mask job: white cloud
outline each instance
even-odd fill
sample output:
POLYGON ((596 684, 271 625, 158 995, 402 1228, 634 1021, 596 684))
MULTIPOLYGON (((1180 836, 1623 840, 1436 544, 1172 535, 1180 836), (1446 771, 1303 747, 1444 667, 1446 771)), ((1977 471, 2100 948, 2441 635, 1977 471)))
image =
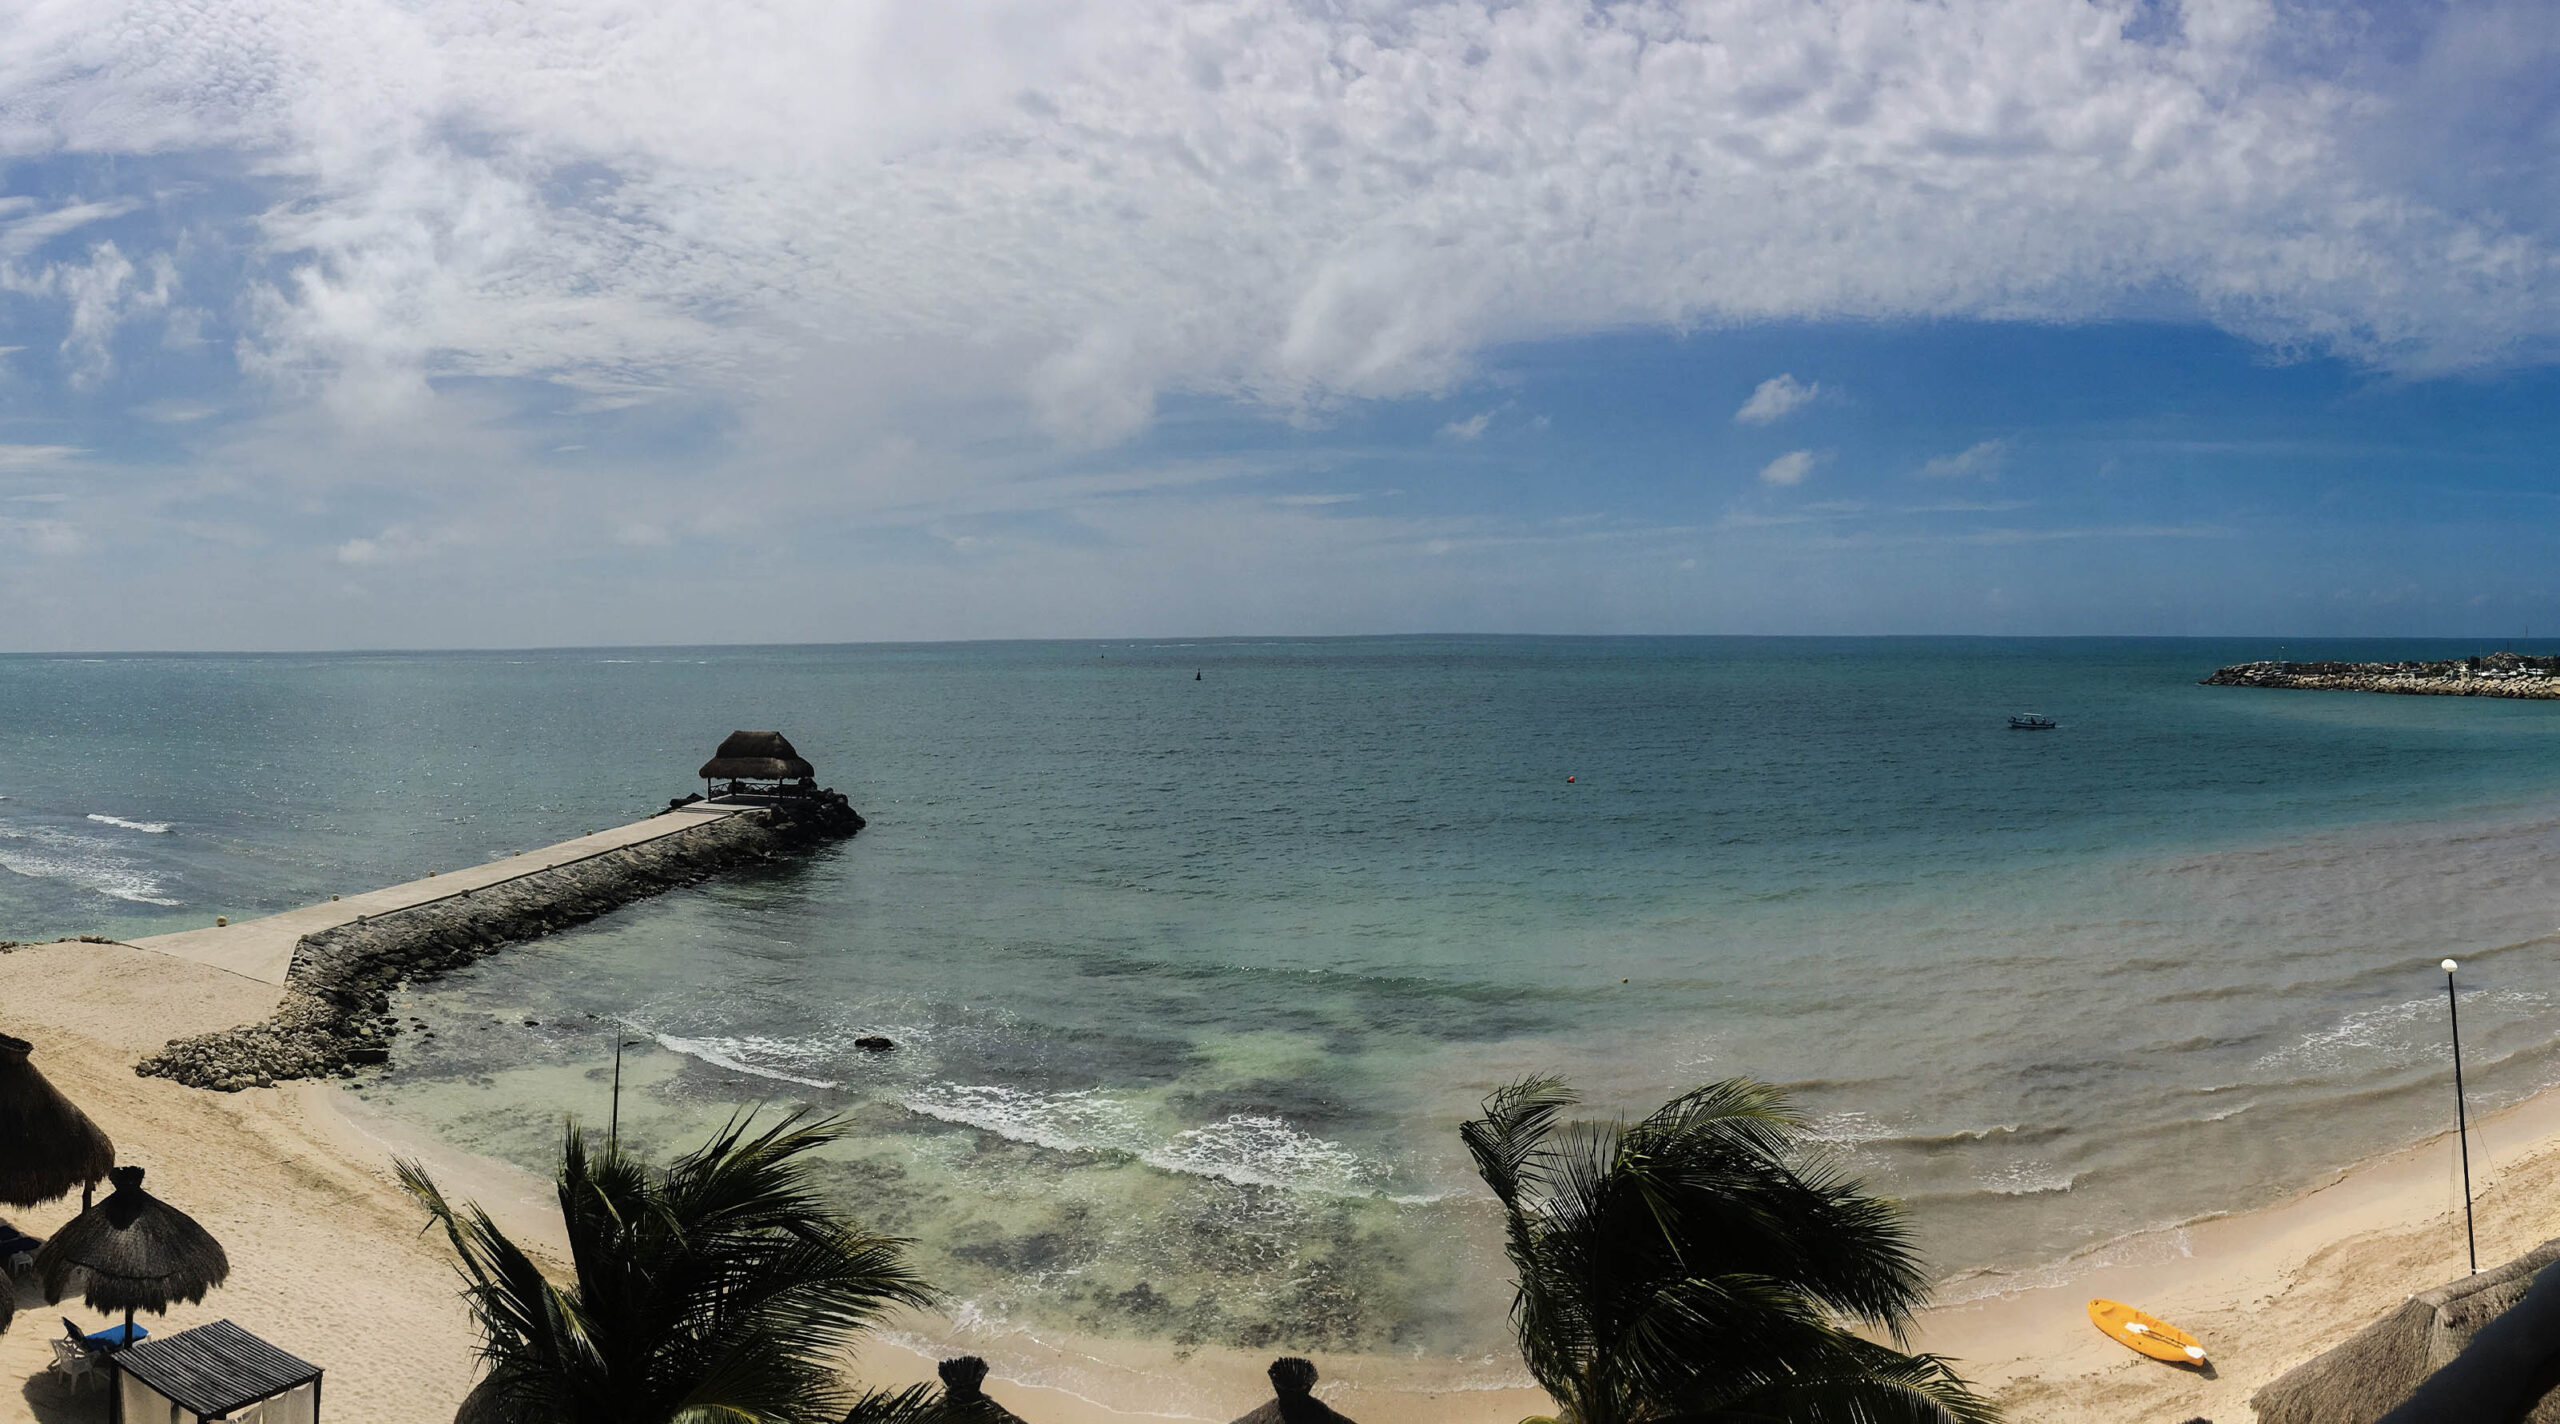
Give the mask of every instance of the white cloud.
MULTIPOLYGON (((414 402, 426 377, 533 375, 607 392, 689 390, 747 402, 778 359, 837 360, 914 388, 959 367, 972 397, 1014 400, 1071 443, 1106 444, 1146 425, 1167 393, 1232 396, 1300 412, 1343 398, 1446 393, 1487 345, 1616 328, 1811 320, 2205 318, 2253 339, 2421 370, 2539 358, 2560 342, 2553 178, 2521 93, 2559 47, 2532 0, 2470 7, 2391 42, 2283 20, 2268 0, 2194 0, 2169 12, 2130 0, 1629 1, 1449 0, 1403 7, 1160 0, 580 1, 526 9, 476 0, 125 0, 116 6, 24 5, 0 38, 0 155, 231 153, 269 192, 247 289, 195 298, 249 314, 244 358, 287 391, 341 383, 358 414, 414 402), (2488 63, 2498 83, 2452 83, 2488 63)), ((0 243, 37 244, 128 201, 102 196, 17 220, 0 243)))
POLYGON ((94 244, 85 263, 53 262, 30 273, 0 265, 0 288, 25 294, 59 297, 67 307, 67 333, 60 346, 65 373, 75 388, 96 386, 113 370, 112 340, 123 323, 147 312, 167 311, 178 285, 176 265, 169 253, 153 253, 139 269, 112 240, 94 244))
POLYGON ((1761 469, 1758 477, 1763 482, 1778 487, 1790 487, 1800 484, 1818 463, 1820 457, 1811 450, 1797 450, 1779 456, 1761 469))
POLYGON ((1823 388, 1817 383, 1798 383, 1791 374, 1783 373, 1759 384, 1749 399, 1735 412, 1734 420, 1748 424, 1769 424, 1813 401, 1823 388))
POLYGON ((24 198, 9 200, 15 206, 0 209, 0 259, 11 260, 21 259, 55 238, 89 224, 123 215, 141 206, 137 200, 125 199, 103 202, 71 202, 41 211, 30 211, 38 205, 24 198), (23 210, 27 216, 10 216, 23 210))
POLYGON ((1997 479, 2005 466, 2010 446, 2006 438, 1981 441, 1960 452, 1928 459, 1918 473, 1927 478, 1976 478, 1988 481, 1997 479))
POLYGON ((0 538, 15 543, 36 554, 51 556, 64 556, 79 552, 84 546, 84 541, 77 527, 65 521, 54 519, 29 519, 0 516, 0 538))
POLYGON ((336 561, 350 565, 384 565, 413 563, 429 559, 445 551, 480 541, 466 531, 451 527, 420 529, 406 524, 393 524, 374 536, 349 539, 335 548, 336 561))
POLYGON ((1474 441, 1483 435, 1495 413, 1493 410, 1485 410, 1463 420, 1454 420, 1443 425, 1438 433, 1441 437, 1459 441, 1474 441))
POLYGON ((204 420, 220 413, 221 407, 212 403, 174 398, 160 398, 133 407, 133 413, 156 424, 186 424, 204 420))

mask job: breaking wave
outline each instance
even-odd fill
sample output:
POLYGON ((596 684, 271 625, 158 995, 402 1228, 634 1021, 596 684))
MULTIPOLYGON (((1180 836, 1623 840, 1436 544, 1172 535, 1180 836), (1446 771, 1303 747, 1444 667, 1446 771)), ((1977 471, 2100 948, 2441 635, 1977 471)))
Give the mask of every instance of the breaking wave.
POLYGON ((1165 1136, 1151 1128, 1132 1104, 1097 1090, 1042 1093, 995 1086, 943 1083, 908 1094, 901 1105, 921 1115, 982 1130, 1003 1138, 1053 1150, 1121 1153, 1160 1170, 1232 1183, 1340 1196, 1381 1197, 1406 1205, 1440 1200, 1444 1194, 1397 1194, 1388 1190, 1395 1168, 1304 1132, 1275 1117, 1242 1113, 1165 1136))
POLYGON ((102 813, 89 813, 85 819, 147 834, 167 834, 171 828, 170 823, 137 821, 102 813))
POLYGON ((791 1047, 782 1041, 764 1039, 690 1038, 644 1030, 662 1048, 723 1069, 819 1089, 839 1089, 844 1085, 840 1082, 803 1076, 751 1061, 749 1056, 774 1056, 776 1050, 791 1047))
POLYGON ((98 894, 135 903, 174 907, 183 902, 166 896, 162 884, 150 874, 119 854, 112 844, 84 836, 42 828, 23 829, 0 827, 0 867, 29 878, 58 881, 98 894))

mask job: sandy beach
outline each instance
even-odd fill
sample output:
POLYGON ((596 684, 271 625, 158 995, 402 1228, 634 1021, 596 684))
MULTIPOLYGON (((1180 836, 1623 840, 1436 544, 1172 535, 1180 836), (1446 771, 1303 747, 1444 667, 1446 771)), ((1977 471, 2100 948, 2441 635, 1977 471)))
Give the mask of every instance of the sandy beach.
MULTIPOLYGON (((121 1161, 146 1167, 150 1189, 197 1218, 227 1247, 231 1280, 204 1301, 143 1322, 159 1334, 224 1317, 324 1367, 326 1417, 375 1424, 445 1424, 476 1376, 474 1341, 442 1237, 422 1235, 423 1213, 397 1188, 391 1165, 401 1156, 425 1162, 449 1193, 481 1202, 513 1236, 556 1264, 565 1259, 545 1182, 514 1167, 453 1150, 379 1114, 332 1084, 309 1082, 223 1094, 134 1075, 133 1061, 172 1037, 258 1020, 274 1007, 278 988, 221 969, 123 945, 64 942, 0 952, 0 1029, 32 1040, 36 1064, 115 1139, 121 1161)), ((1001 1362, 988 1388, 1028 1418, 1050 1424, 1232 1419, 1268 1397, 1263 1353, 1204 1349, 1185 1354, 1117 1343, 1011 1335, 977 1346, 947 1320, 902 1318, 849 1366, 863 1383, 896 1386, 931 1380, 936 1357, 981 1347, 1001 1362), (1013 1371, 1079 1380, 1078 1393, 1008 1379, 1013 1371)), ((1393 1360, 1325 1359, 1322 1395, 1355 1417, 1447 1424, 1518 1420, 1543 1399, 1529 1389, 1475 1388, 1465 1372, 1393 1360)), ((45 1369, 62 1314, 93 1330, 109 1323, 75 1301, 48 1308, 32 1280, 20 1284, 17 1321, 0 1340, 0 1374, 25 1386, 0 1393, 0 1424, 103 1420, 105 1395, 93 1384, 75 1392, 45 1369)), ((41 1237, 77 1211, 76 1198, 12 1216, 41 1237)))
MULTIPOLYGON (((2445 1136, 2361 1165, 2273 1206, 2128 1238, 2019 1289, 1928 1313, 1914 1344, 1958 1358, 1962 1371, 2009 1407, 2013 1419, 2095 1424, 2202 1417, 2229 1424, 2252 1419, 2247 1397, 2282 1373, 2339 1343, 2410 1296, 2456 1279, 2467 1271, 2454 1139, 2445 1136), (2097 1333, 2084 1314, 2087 1299, 2100 1296, 2133 1302, 2196 1333, 2212 1352, 2211 1370, 2192 1371, 2142 1359, 2097 1333)), ((2560 1233, 2560 1217, 2550 1205, 2560 1187, 2560 1093, 2546 1093, 2471 1126, 2479 1260, 2484 1270, 2560 1233)))
MULTIPOLYGON (((149 1322, 162 1332, 225 1316, 326 1367, 329 1415, 388 1424, 443 1424, 474 1378, 473 1341, 445 1252, 390 1175, 394 1157, 424 1159, 451 1191, 480 1200, 519 1238, 559 1257, 544 1183, 519 1169, 453 1150, 389 1119, 332 1085, 312 1082, 222 1095, 134 1075, 132 1061, 171 1036, 253 1020, 271 1008, 276 988, 226 971, 120 945, 55 943, 0 954, 0 1027, 35 1041, 39 1066, 115 1137, 122 1160, 147 1167, 152 1189, 196 1216, 227 1245, 233 1278, 204 1302, 149 1322)), ((1916 1344, 1951 1356, 2020 1420, 2248 1419, 2247 1395, 2415 1293, 2461 1274, 2463 1254, 2450 1142, 2438 1140, 2362 1166, 2274 1207, 2141 1236, 1925 1317, 1916 1344), (2214 1350, 2214 1369, 2199 1374, 2135 1358, 2091 1330, 2081 1307, 2094 1294, 2132 1300, 2193 1330, 2214 1350)), ((935 1317, 901 1320, 852 1367, 867 1382, 895 1385, 930 1378, 933 1357, 977 1347, 1001 1362, 991 1388, 1029 1418, 1066 1424, 1138 1419, 1229 1420, 1261 1399, 1263 1354, 1003 1334, 992 1340, 935 1317), (1008 1377, 1076 1380, 1074 1392, 1008 1377)), ((2480 1124, 2474 1142, 2482 1262, 2503 1261, 2554 1232, 2547 1202, 2560 1184, 2560 1095, 2546 1095, 2480 1124)), ((1499 1363, 1475 1371, 1389 1359, 1325 1359, 1327 1398, 1355 1417, 1429 1424, 1510 1424, 1542 1406, 1535 1391, 1497 1386, 1499 1363)), ((75 1396, 44 1370, 57 1314, 22 1285, 17 1326, 0 1339, 0 1367, 27 1384, 0 1399, 0 1421, 102 1418, 96 1389, 75 1396)), ((19 1216, 40 1235, 71 1214, 67 1201, 19 1216)))

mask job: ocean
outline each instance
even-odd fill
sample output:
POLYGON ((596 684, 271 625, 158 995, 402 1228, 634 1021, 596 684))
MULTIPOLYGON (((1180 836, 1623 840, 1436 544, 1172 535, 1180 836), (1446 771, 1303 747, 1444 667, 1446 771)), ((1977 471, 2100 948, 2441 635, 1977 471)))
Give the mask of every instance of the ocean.
MULTIPOLYGON (((826 1170, 867 1221, 910 1238, 965 1329, 1500 1361, 1508 1296, 1498 1242, 1454 1131, 1491 1087, 1532 1071, 1566 1073, 1599 1112, 1639 1112, 1696 1083, 1744 1073, 1786 1084, 1824 1142, 1910 1207, 1947 1298, 1982 1294, 2127 1251, 2177 1249, 2176 1222, 2267 1202, 2451 1122, 2441 956, 2463 959, 2465 1059, 2475 1114, 2560 1081, 2552 976, 2560 918, 2560 704, 2200 688, 2214 666, 2278 653, 2260 641, 1439 637, 333 655, 0 657, 0 937, 131 936, 275 911, 619 824, 697 786, 689 774, 731 728, 780 728, 872 822, 859 838, 804 862, 667 894, 406 993, 396 1057, 358 1091, 462 1146, 543 1167, 566 1114, 606 1122, 616 1042, 626 1043, 620 1132, 653 1153, 674 1153, 744 1107, 806 1104, 848 1122, 826 1170), (2056 717, 2055 732, 2009 732, 2024 709, 2056 717)), ((2448 657, 2475 644, 2294 642, 2294 658, 2448 657)))

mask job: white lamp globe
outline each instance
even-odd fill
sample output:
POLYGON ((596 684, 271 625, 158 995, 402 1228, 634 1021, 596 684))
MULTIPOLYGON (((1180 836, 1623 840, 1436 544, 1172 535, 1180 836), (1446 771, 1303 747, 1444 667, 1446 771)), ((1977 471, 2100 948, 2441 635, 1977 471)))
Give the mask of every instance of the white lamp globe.
POLYGON ((2457 961, 2451 958, 2447 958, 2441 961, 2440 968, 2449 975, 2457 970, 2457 961))

